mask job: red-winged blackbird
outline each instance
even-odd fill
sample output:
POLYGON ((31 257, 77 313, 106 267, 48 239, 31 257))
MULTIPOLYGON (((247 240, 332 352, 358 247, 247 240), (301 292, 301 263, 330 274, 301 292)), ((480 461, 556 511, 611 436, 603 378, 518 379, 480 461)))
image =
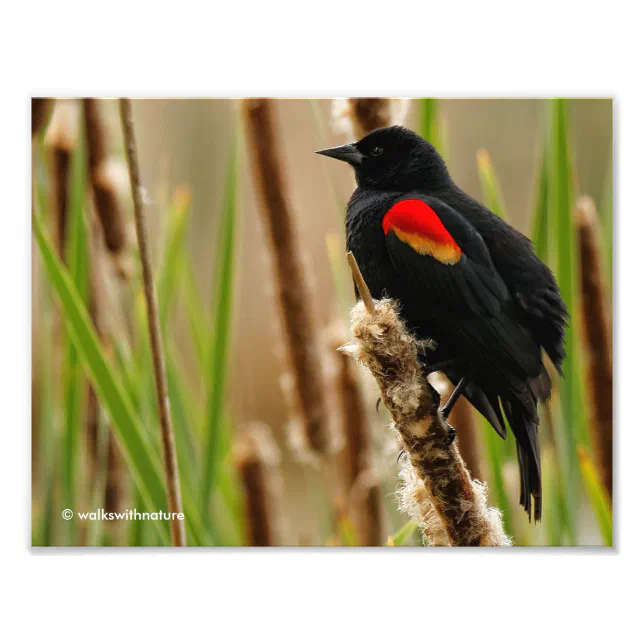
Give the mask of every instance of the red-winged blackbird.
POLYGON ((442 411, 446 419, 461 392, 505 440, 506 431, 501 407, 515 436, 521 477, 520 502, 531 518, 534 499, 534 518, 541 519, 542 499, 537 403, 550 397, 551 382, 542 360, 543 348, 559 371, 565 356, 564 341, 567 311, 553 274, 534 254, 530 240, 454 185, 443 160, 432 145, 408 129, 396 126, 374 131, 358 142, 317 152, 348 163, 354 168, 358 186, 349 201, 346 218, 347 251, 352 251, 374 298, 388 297, 398 300, 409 329, 420 339, 433 339, 438 348, 419 354, 427 372, 442 371, 456 386, 442 411))

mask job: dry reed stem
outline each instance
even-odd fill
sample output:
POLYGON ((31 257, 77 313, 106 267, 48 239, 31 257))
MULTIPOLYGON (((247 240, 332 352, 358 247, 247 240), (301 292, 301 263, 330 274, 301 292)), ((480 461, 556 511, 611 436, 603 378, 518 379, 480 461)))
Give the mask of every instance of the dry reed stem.
POLYGON ((608 308, 609 300, 603 275, 602 258, 600 248, 600 236, 595 205, 590 197, 581 196, 576 205, 576 221, 579 240, 579 253, 584 337, 588 359, 587 363, 586 378, 590 391, 590 400, 592 408, 592 428, 599 469, 605 487, 611 497, 613 486, 613 372, 610 315, 608 308))
POLYGON ((32 139, 36 136, 41 129, 47 124, 53 108, 54 102, 54 98, 32 98, 31 105, 31 127, 32 139))
POLYGON ((176 546, 186 545, 184 522, 175 517, 183 512, 178 471, 177 457, 170 408, 167 379, 163 349, 157 299, 151 261, 147 225, 143 209, 143 193, 134 130, 131 101, 123 97, 119 102, 120 114, 128 163, 134 209, 135 222, 141 262, 149 332, 161 433, 163 458, 169 510, 174 518, 170 522, 172 544, 176 546))
MULTIPOLYGON (((406 453, 407 461, 401 473, 404 486, 401 492, 401 507, 419 521, 428 542, 435 545, 449 544, 455 546, 511 545, 504 532, 499 510, 488 505, 486 487, 478 481, 472 479, 465 466, 455 443, 449 444, 449 427, 438 411, 441 398, 424 376, 417 357, 417 342, 408 332, 398 313, 396 304, 391 300, 373 301, 373 312, 369 312, 365 303, 360 302, 353 308, 351 332, 355 341, 344 349, 368 368, 378 384, 383 402, 391 412, 394 428, 398 433, 406 453)), ((368 292, 360 293, 366 300, 368 292)))
POLYGON ((373 130, 397 124, 403 124, 409 105, 408 99, 371 97, 373 98, 359 98, 335 99, 333 107, 333 121, 337 129, 348 133, 353 139, 360 139, 373 130))
POLYGON ((371 434, 366 407, 355 364, 346 353, 338 351, 338 347, 346 341, 346 333, 342 324, 337 323, 326 330, 334 362, 334 368, 331 373, 337 418, 338 431, 343 438, 344 448, 339 457, 345 471, 345 494, 349 501, 356 526, 360 545, 371 546, 381 545, 384 534, 380 484, 374 468, 374 459, 371 441, 371 434))
POLYGON ((268 99, 244 99, 242 106, 248 136, 249 154, 252 162, 260 209, 269 239, 277 296, 286 348, 286 378, 281 379, 289 384, 285 392, 294 417, 292 425, 298 434, 296 442, 302 447, 299 456, 306 460, 315 460, 332 450, 329 432, 329 409, 323 374, 320 336, 314 313, 312 291, 304 265, 302 248, 297 230, 295 211, 291 202, 283 168, 285 156, 281 151, 272 102, 268 99))
POLYGON ((281 502, 283 483, 279 467, 279 452, 268 427, 261 423, 252 423, 244 433, 236 440, 233 450, 233 456, 245 499, 247 535, 249 546, 272 546, 284 544, 284 520, 281 512, 282 506, 281 502))
POLYGON ((106 247, 114 254, 119 254, 125 246, 127 237, 125 216, 119 198, 118 181, 115 175, 115 167, 114 162, 110 160, 107 143, 108 135, 104 121, 101 114, 99 99, 87 98, 83 100, 84 106, 84 118, 88 157, 88 164, 94 202, 97 213, 102 226, 106 247))

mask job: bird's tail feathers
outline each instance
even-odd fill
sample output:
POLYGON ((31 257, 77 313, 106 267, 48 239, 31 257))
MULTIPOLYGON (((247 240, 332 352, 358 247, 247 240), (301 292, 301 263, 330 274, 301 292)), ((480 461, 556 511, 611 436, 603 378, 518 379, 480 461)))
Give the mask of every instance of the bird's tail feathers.
POLYGON ((520 492, 520 503, 527 513, 530 520, 540 521, 542 514, 542 498, 541 465, 538 437, 538 417, 536 411, 536 402, 533 397, 531 407, 526 409, 523 401, 503 399, 502 404, 508 422, 516 438, 521 487, 520 492))

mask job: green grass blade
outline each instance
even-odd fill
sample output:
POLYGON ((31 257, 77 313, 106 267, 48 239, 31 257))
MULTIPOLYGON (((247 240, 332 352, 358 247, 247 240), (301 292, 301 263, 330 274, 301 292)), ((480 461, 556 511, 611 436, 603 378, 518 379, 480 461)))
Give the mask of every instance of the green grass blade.
POLYGON ((533 209, 532 234, 531 238, 533 242, 534 250, 537 255, 544 263, 549 264, 550 260, 549 230, 548 211, 548 158, 546 152, 546 145, 544 143, 539 162, 539 166, 536 184, 536 188, 535 201, 533 209))
MULTIPOLYGON (((65 355, 63 377, 63 400, 65 419, 62 447, 62 502, 65 508, 75 510, 79 479, 81 434, 86 414, 87 388, 82 366, 73 341, 68 333, 65 339, 65 355)), ((84 205, 86 190, 86 166, 84 146, 81 139, 74 149, 69 180, 70 200, 68 211, 68 237, 65 241, 66 255, 68 259, 70 276, 83 302, 87 303, 88 293, 88 278, 90 271, 86 228, 84 216, 84 205)), ((66 525, 69 543, 73 545, 77 543, 77 522, 69 521, 66 525)))
POLYGON ((484 203, 490 211, 507 221, 507 212, 502 195, 498 178, 493 166, 489 153, 484 149, 480 149, 476 155, 478 173, 484 196, 484 203))
MULTIPOLYGON (((48 279, 60 301, 69 333, 95 389, 100 401, 109 414, 112 426, 119 440, 121 449, 144 499, 148 506, 160 510, 167 511, 166 496, 160 464, 155 456, 151 454, 144 440, 144 431, 131 406, 130 401, 106 356, 86 309, 68 272, 57 257, 38 217, 33 216, 33 229, 42 257, 48 279)), ((169 543, 169 528, 166 522, 154 521, 165 543, 169 543)))
POLYGON ((608 546, 612 546, 612 513, 610 500, 606 491, 601 482, 596 469, 585 449, 579 448, 578 453, 584 485, 594 511, 602 537, 604 544, 608 546))
POLYGON ((238 143, 235 140, 229 163, 219 234, 214 280, 215 291, 213 298, 214 320, 212 340, 210 346, 208 402, 205 437, 206 441, 202 479, 201 500, 202 515, 208 522, 210 503, 217 486, 217 476, 226 452, 227 438, 223 421, 229 343, 233 299, 235 232, 237 201, 238 143))
POLYGON ((180 373, 177 364, 170 351, 166 351, 167 361, 168 386, 176 438, 178 462, 182 480, 192 489, 196 489, 197 483, 197 470, 195 466, 197 462, 197 454, 191 432, 191 426, 196 426, 196 422, 189 412, 189 408, 193 407, 187 400, 187 396, 184 386, 184 379, 180 373))
POLYGON ((581 475, 576 445, 587 443, 583 394, 580 378, 582 372, 577 344, 577 335, 571 331, 577 328, 576 316, 578 287, 577 282, 578 259, 577 244, 572 218, 573 198, 573 171, 569 140, 567 105, 565 99, 553 99, 550 103, 550 117, 548 147, 548 203, 550 226, 548 234, 553 246, 555 272, 562 295, 570 314, 566 343, 567 357, 563 365, 563 377, 559 383, 561 401, 562 425, 556 433, 564 452, 566 475, 566 493, 572 544, 577 542, 577 512, 581 490, 581 475))
POLYGON ((502 514, 504 526, 507 533, 513 537, 517 536, 513 519, 513 511, 503 475, 503 468, 510 441, 504 443, 497 434, 492 426, 482 417, 479 421, 480 433, 483 437, 487 453, 489 474, 491 479, 488 484, 493 503, 498 507, 502 514))
POLYGON ((193 348, 204 379, 207 378, 209 365, 208 361, 209 357, 208 344, 209 346, 208 330, 212 326, 202 304, 194 270, 189 257, 184 256, 183 263, 183 288, 182 297, 188 317, 193 348))
POLYGON ((167 329, 172 300, 177 288, 177 284, 181 273, 181 264, 186 235, 190 200, 190 196, 186 189, 179 189, 174 196, 168 214, 168 221, 169 231, 160 273, 157 279, 157 291, 159 306, 159 315, 163 332, 167 329))
POLYGON ((419 99, 420 105, 419 109, 420 113, 418 134, 433 145, 441 156, 445 159, 447 152, 447 142, 446 131, 440 115, 439 99, 431 98, 419 99))
POLYGON ((414 520, 410 520, 398 530, 394 536, 388 541, 388 545, 395 546, 404 546, 408 541, 418 530, 418 523, 414 520))

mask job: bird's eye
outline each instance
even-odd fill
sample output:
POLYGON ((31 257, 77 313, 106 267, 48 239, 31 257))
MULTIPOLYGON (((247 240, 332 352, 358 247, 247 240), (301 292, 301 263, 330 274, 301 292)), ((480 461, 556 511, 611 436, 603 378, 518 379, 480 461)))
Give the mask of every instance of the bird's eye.
POLYGON ((378 146, 377 146, 373 148, 371 152, 372 156, 380 156, 383 152, 383 148, 378 146))

